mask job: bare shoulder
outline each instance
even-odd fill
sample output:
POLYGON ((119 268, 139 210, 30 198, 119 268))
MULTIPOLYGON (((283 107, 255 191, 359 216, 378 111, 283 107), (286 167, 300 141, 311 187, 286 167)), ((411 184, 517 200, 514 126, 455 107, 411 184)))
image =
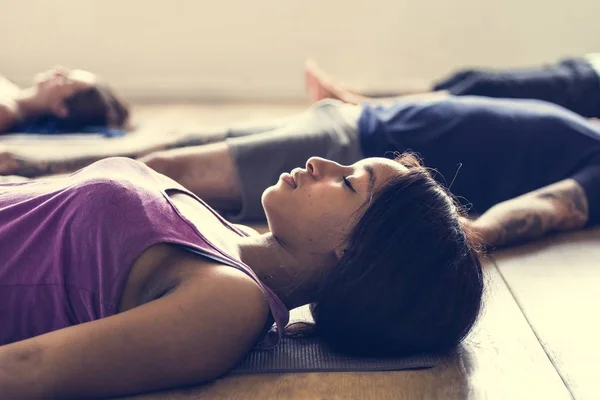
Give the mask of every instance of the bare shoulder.
POLYGON ((180 282, 174 294, 193 303, 198 304, 199 312, 204 315, 208 315, 225 331, 231 335, 231 340, 238 342, 244 342, 255 339, 258 332, 262 331, 270 311, 268 299, 262 288, 249 275, 238 269, 233 267, 202 258, 194 257, 187 260, 191 264, 185 279, 180 282))
POLYGON ((217 262, 198 255, 178 247, 175 251, 175 257, 171 259, 177 266, 171 269, 178 274, 179 282, 177 290, 185 295, 215 298, 228 304, 240 303, 245 308, 258 308, 257 312, 262 311, 268 314, 268 302, 265 294, 257 282, 246 273, 234 267, 217 262), (206 292, 206 296, 200 294, 206 292))
POLYGON ((182 283, 180 290, 184 291, 189 290, 190 293, 195 293, 199 290, 205 290, 209 292, 211 297, 220 302, 219 308, 222 310, 224 305, 230 305, 238 310, 243 309, 244 314, 250 312, 257 317, 263 316, 261 323, 263 323, 266 318, 269 311, 269 304, 266 295, 257 282, 252 279, 249 275, 233 267, 207 261, 200 261, 200 265, 198 271, 188 278, 187 282, 182 283))

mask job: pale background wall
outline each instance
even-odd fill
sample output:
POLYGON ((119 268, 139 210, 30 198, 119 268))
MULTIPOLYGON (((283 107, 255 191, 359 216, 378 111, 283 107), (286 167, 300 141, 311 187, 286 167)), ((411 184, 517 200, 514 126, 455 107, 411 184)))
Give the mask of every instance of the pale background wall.
POLYGON ((28 82, 32 74, 58 63, 92 70, 101 74, 127 96, 182 99, 228 99, 237 97, 264 99, 293 99, 302 96, 302 62, 307 55, 313 56, 327 69, 353 84, 380 87, 400 85, 408 81, 427 81, 461 65, 507 66, 529 64, 552 60, 565 55, 600 51, 600 0, 551 1, 545 0, 382 0, 373 2, 341 0, 0 0, 0 72, 20 83, 28 82))

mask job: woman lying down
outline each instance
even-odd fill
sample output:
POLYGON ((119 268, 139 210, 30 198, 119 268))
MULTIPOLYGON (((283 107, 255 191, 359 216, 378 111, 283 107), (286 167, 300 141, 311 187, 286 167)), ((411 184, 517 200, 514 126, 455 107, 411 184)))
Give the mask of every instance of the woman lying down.
POLYGON ((230 224, 183 186, 137 161, 125 158, 110 158, 95 163, 69 176, 0 185, 0 398, 81 398, 115 396, 203 383, 224 374, 254 348, 273 348, 281 338, 288 321, 288 310, 311 303, 316 334, 338 351, 361 356, 400 356, 423 352, 446 352, 458 344, 470 330, 479 314, 483 288, 482 271, 477 248, 462 224, 462 211, 450 196, 410 154, 396 159, 368 158, 347 166, 320 158, 310 158, 304 167, 282 175, 261 197, 271 233, 261 235, 247 227, 230 224), (275 322, 278 332, 267 333, 275 322))
POLYGON ((91 72, 58 66, 50 70, 36 74, 30 87, 21 88, 0 75, 0 134, 13 133, 52 134, 85 133, 100 134, 111 137, 124 135, 129 127, 129 106, 113 89, 91 72))

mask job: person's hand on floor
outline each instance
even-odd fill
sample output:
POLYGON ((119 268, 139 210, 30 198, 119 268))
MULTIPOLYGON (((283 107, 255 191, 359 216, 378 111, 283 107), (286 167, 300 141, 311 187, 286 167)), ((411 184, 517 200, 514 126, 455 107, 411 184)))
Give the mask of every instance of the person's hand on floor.
POLYGON ((52 162, 31 160, 28 156, 13 152, 0 145, 0 183, 13 182, 15 181, 15 176, 22 178, 21 180, 27 180, 36 177, 45 175, 54 174, 62 171, 53 171, 51 163, 52 162))
POLYGON ((18 164, 16 157, 13 153, 0 146, 0 175, 12 175, 17 168, 18 164))

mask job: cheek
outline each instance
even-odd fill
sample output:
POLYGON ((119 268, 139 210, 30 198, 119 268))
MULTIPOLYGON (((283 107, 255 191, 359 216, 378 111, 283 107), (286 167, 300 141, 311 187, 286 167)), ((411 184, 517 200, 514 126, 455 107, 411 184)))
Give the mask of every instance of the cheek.
POLYGON ((354 217, 355 205, 351 203, 351 199, 344 198, 342 194, 336 193, 334 189, 328 188, 314 188, 314 190, 299 191, 287 191, 278 184, 267 189, 262 196, 262 203, 271 231, 283 236, 288 233, 297 237, 302 236, 310 246, 343 238, 349 232, 350 226, 354 217))
POLYGON ((332 238, 335 240, 345 236, 354 217, 355 207, 351 200, 337 193, 321 192, 323 193, 316 192, 311 194, 302 208, 305 212, 305 222, 308 222, 313 232, 313 236, 332 238))

